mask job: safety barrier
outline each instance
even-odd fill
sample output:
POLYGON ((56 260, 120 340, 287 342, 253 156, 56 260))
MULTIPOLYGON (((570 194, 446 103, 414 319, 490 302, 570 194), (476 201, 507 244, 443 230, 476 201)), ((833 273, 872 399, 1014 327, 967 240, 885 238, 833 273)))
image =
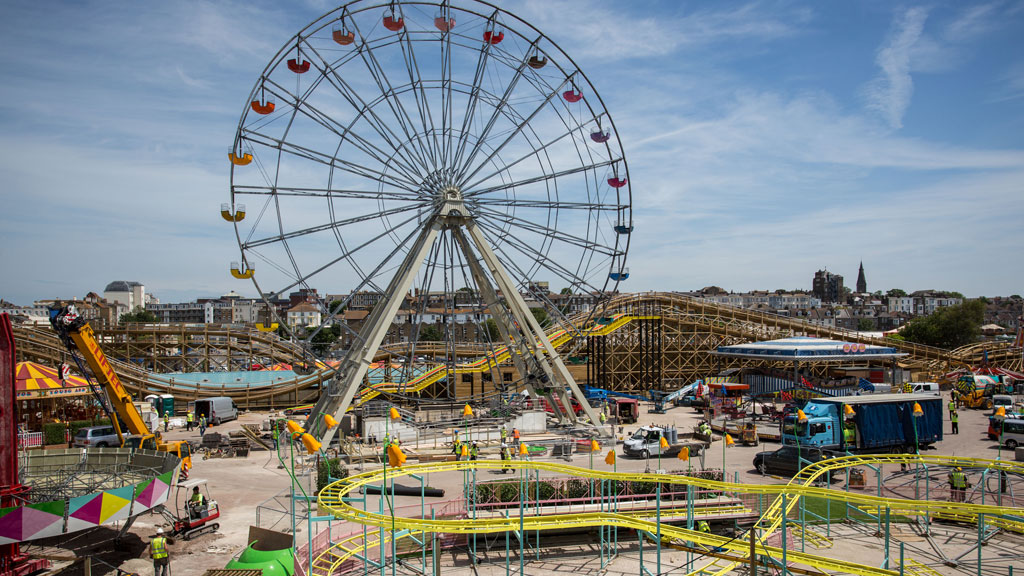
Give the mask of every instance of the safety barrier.
POLYGON ((43 432, 29 432, 27 433, 18 433, 18 445, 19 449, 43 447, 43 432))

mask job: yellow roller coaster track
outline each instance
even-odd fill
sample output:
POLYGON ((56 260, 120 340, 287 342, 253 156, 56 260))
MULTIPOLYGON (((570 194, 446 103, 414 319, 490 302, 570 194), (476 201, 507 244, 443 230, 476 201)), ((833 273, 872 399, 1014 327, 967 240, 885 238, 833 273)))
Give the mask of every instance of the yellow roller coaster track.
MULTIPOLYGON (((424 390, 431 385, 445 378, 447 371, 445 365, 438 365, 406 383, 386 382, 364 387, 353 403, 353 408, 361 405, 382 393, 399 393, 413 394, 424 390)), ((496 349, 493 354, 489 353, 473 361, 456 365, 454 372, 457 374, 485 372, 509 361, 511 354, 507 345, 496 349)), ((648 316, 619 314, 611 317, 608 323, 595 323, 581 331, 583 336, 605 336, 636 320, 656 319, 658 316, 648 316)), ((548 332, 548 338, 556 349, 578 337, 559 327, 548 332)))
MULTIPOLYGON (((781 526, 783 494, 787 501, 786 514, 805 496, 831 499, 879 510, 888 507, 912 514, 950 514, 993 517, 1020 514, 1017 508, 992 505, 886 498, 812 486, 824 474, 855 466, 899 463, 986 468, 1017 474, 1024 473, 1024 465, 1013 462, 951 457, 906 455, 883 455, 879 456, 849 456, 828 460, 807 468, 789 484, 773 485, 731 483, 681 476, 644 473, 619 473, 581 468, 556 463, 521 461, 506 462, 482 460, 411 465, 387 471, 391 477, 456 471, 513 469, 523 471, 541 471, 585 479, 654 482, 729 492, 779 496, 760 520, 761 534, 755 543, 756 553, 778 559, 783 555, 782 549, 763 545, 762 540, 781 526)), ((346 502, 348 495, 364 486, 384 482, 384 469, 353 476, 328 485, 318 494, 318 505, 322 511, 353 523, 389 529, 395 527, 393 537, 400 538, 423 533, 446 533, 461 534, 518 531, 521 525, 518 517, 448 520, 396 517, 359 510, 346 502)), ((743 563, 750 547, 750 542, 663 524, 659 526, 640 516, 609 512, 587 512, 524 517, 522 523, 523 530, 550 530, 604 526, 620 527, 653 533, 659 530, 663 541, 693 542, 704 546, 731 551, 737 555, 729 566, 715 565, 714 573, 725 574, 743 563)), ((824 571, 873 576, 892 576, 898 572, 857 563, 786 550, 787 561, 824 571)), ((339 543, 320 554, 313 564, 316 576, 328 576, 345 560, 358 553, 364 553, 367 545, 352 548, 350 539, 339 543)), ((690 574, 708 574, 706 567, 696 570, 690 574)))

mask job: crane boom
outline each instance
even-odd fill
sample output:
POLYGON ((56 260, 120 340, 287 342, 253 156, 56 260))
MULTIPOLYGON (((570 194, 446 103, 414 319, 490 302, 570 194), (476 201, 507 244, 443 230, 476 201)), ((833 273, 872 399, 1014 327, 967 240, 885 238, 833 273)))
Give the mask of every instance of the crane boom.
MULTIPOLYGON (((191 466, 191 447, 187 441, 163 441, 159 434, 155 434, 150 430, 133 403, 133 399, 108 361, 100 346, 92 329, 86 321, 78 315, 74 305, 50 309, 50 321, 59 338, 76 360, 83 358, 96 381, 103 387, 108 402, 117 416, 112 415, 112 423, 121 437, 121 430, 117 420, 123 422, 132 436, 132 442, 136 447, 149 448, 176 454, 181 460, 182 476, 187 478, 187 473, 191 466)), ((122 435, 122 447, 126 440, 122 435)))
POLYGON ((93 374, 99 383, 106 389, 108 398, 114 410, 127 427, 130 433, 144 437, 153 435, 137 410, 134 405, 132 397, 125 389, 118 376, 111 367, 97 341, 94 332, 87 323, 83 323, 77 330, 69 330, 69 336, 77 346, 79 351, 86 350, 83 356, 93 374))

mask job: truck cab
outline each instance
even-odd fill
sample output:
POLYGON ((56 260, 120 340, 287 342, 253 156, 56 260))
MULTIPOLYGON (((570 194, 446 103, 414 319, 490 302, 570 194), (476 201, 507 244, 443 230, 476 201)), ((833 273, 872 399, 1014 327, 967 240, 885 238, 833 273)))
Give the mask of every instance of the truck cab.
POLYGON ((829 447, 839 446, 842 442, 842 429, 838 427, 838 406, 833 404, 823 404, 809 403, 802 409, 807 418, 807 422, 797 422, 797 412, 791 413, 784 417, 782 424, 782 437, 784 445, 791 445, 829 447))

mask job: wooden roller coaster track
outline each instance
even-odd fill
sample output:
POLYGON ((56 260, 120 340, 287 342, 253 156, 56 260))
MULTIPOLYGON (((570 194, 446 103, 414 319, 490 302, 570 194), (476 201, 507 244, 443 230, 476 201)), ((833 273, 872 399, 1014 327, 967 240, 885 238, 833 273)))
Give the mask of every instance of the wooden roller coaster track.
MULTIPOLYGON (((989 366, 1022 370, 1022 352, 1008 343, 981 343, 949 350, 889 339, 869 338, 856 332, 825 327, 774 314, 721 305, 674 293, 653 292, 619 295, 606 302, 598 316, 604 323, 579 325, 583 317, 569 319, 574 325, 551 329, 550 336, 566 355, 586 356, 588 344, 599 340, 606 352, 604 367, 612 376, 605 386, 622 390, 647 388, 660 383, 642 382, 641 369, 651 353, 649 333, 656 329, 659 360, 658 379, 690 380, 744 364, 743 360, 726 359, 710 354, 717 346, 802 335, 894 347, 908 354, 898 362, 905 367, 938 373, 981 364, 987 354, 989 366)), ((293 405, 315 400, 322 385, 333 377, 337 369, 329 367, 268 384, 239 387, 177 383, 169 372, 247 370, 254 364, 312 364, 313 358, 301 346, 279 339, 276 334, 241 327, 194 325, 136 325, 98 332, 100 340, 119 375, 134 394, 169 393, 185 399, 224 395, 232 397, 240 405, 252 408, 293 405)), ((20 360, 33 360, 53 365, 67 361, 67 353, 49 328, 15 326, 20 360)), ((503 358, 484 361, 490 350, 479 344, 468 343, 457 351, 462 366, 480 366, 484 370, 503 358)), ((405 345, 384 346, 377 358, 382 360, 406 351, 405 345)), ((428 356, 446 351, 440 348, 434 350, 429 343, 417 343, 417 352, 428 356)), ((411 392, 408 382, 403 391, 411 392)))

